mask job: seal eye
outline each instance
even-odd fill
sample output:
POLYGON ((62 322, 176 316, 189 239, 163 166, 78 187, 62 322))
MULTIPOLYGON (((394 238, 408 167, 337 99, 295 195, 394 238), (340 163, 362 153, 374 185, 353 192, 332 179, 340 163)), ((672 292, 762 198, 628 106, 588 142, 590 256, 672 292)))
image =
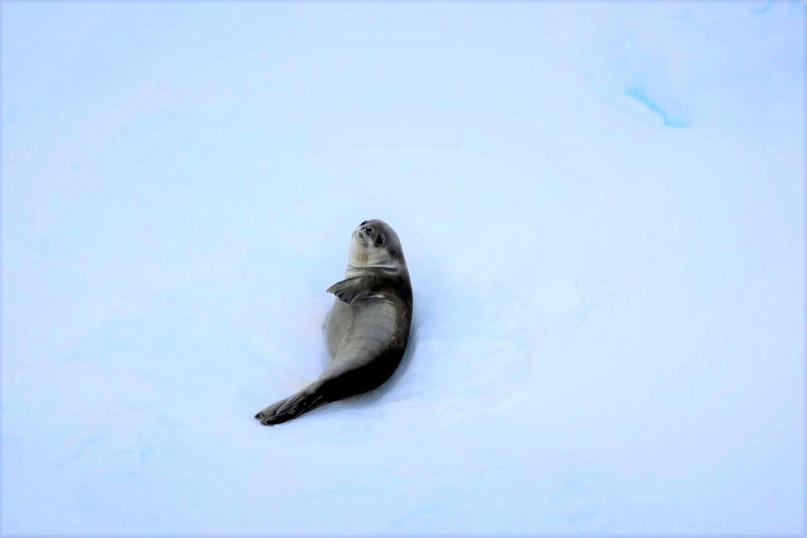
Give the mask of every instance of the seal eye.
POLYGON ((383 244, 384 240, 382 236, 380 235, 376 237, 375 244, 376 246, 380 246, 383 244))
POLYGON ((363 220, 360 224, 360 226, 362 226, 366 224, 367 223, 366 219, 364 222, 363 220))

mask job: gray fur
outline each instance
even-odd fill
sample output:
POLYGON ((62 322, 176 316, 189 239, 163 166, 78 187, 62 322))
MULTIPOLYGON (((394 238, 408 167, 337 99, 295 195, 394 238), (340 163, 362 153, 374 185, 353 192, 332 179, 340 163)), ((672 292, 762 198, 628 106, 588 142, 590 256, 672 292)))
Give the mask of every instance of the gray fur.
POLYGON ((319 378, 299 392, 264 409, 255 416, 263 425, 273 425, 288 421, 322 405, 377 388, 391 376, 403 357, 410 333, 413 305, 411 282, 399 238, 393 229, 381 220, 370 220, 358 225, 352 236, 345 279, 334 284, 326 291, 337 295, 327 319, 325 329, 328 349, 332 359, 319 378))

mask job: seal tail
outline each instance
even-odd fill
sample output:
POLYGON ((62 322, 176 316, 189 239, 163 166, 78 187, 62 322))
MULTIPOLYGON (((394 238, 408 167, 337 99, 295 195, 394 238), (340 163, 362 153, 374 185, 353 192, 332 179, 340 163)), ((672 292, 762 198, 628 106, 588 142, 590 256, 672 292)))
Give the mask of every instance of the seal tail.
POLYGON ((283 400, 277 402, 255 415, 255 418, 259 420, 263 425, 274 425, 283 423, 291 420, 322 405, 329 402, 321 392, 307 388, 283 400))

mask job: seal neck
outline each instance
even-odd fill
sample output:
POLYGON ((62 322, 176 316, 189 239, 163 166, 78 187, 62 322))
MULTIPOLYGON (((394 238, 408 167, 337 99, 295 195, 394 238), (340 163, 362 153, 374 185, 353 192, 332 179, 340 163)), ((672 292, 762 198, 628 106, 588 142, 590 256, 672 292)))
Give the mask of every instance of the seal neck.
POLYGON ((348 262, 345 273, 347 277, 354 276, 370 271, 377 271, 389 274, 396 274, 400 272, 400 265, 381 265, 363 266, 365 267, 356 266, 348 262))

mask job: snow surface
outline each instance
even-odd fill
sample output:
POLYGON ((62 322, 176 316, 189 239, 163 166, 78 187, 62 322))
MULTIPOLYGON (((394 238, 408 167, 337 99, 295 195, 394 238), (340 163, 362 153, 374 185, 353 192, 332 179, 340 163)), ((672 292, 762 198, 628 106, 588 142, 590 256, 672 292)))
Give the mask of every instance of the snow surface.
POLYGON ((230 3, 3 3, 2 8, 2 529, 4 533, 623 533, 804 533, 804 3, 739 3, 230 3), (327 358, 320 326, 333 298, 323 291, 343 274, 350 231, 366 218, 383 218, 400 233, 413 279, 416 309, 409 355, 392 382, 375 393, 333 404, 273 429, 258 425, 253 413, 315 379, 327 358))

